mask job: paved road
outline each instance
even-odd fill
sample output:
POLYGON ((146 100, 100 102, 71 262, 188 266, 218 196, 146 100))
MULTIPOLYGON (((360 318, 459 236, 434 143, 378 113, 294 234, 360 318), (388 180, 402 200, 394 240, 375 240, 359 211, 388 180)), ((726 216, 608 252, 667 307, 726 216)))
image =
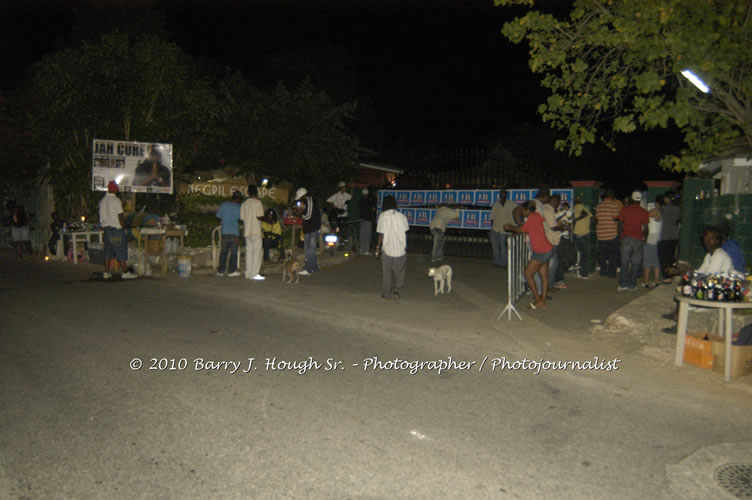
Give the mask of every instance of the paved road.
POLYGON ((378 266, 366 258, 328 269, 295 285, 283 285, 278 274, 261 283, 202 276, 179 279, 108 282, 90 278, 91 267, 27 262, 18 266, 6 254, 0 255, 0 396, 0 497, 7 498, 530 498, 672 498, 666 468, 709 446, 738 442, 749 433, 750 396, 716 384, 682 382, 683 373, 652 368, 649 361, 626 357, 615 371, 532 371, 490 369, 494 358, 564 360, 618 357, 618 348, 603 344, 583 345, 540 322, 510 323, 495 321, 494 301, 461 279, 450 297, 432 297, 418 258, 411 258, 408 293, 400 303, 378 299, 378 266), (367 359, 474 362, 470 369, 434 370, 363 369, 367 359), (322 364, 319 369, 270 369, 265 360, 293 363, 312 359, 322 364), (144 362, 138 371, 129 366, 136 357, 144 362), (343 364, 327 371, 327 360, 343 364), (209 361, 221 363, 218 369, 206 369, 209 361))

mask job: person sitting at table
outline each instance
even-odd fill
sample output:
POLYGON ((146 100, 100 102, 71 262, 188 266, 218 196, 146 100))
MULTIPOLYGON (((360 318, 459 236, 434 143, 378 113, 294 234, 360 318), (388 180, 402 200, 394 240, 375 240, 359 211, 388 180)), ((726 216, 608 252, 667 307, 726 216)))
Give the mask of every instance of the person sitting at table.
POLYGON ((280 224, 275 211, 271 208, 266 210, 263 221, 261 223, 261 227, 263 235, 263 254, 264 262, 269 262, 270 258, 270 254, 269 250, 273 248, 279 248, 282 233, 280 224))
MULTIPOLYGON (((734 270, 732 261, 728 254, 721 248, 723 237, 721 230, 716 227, 709 226, 704 229, 702 236, 703 244, 706 252, 702 265, 694 272, 705 274, 728 273, 734 270)), ((663 315, 664 318, 676 321, 678 314, 678 305, 673 313, 663 315)), ((676 334, 676 327, 668 327, 663 329, 663 333, 676 334)))
POLYGON ((706 227, 703 232, 703 245, 707 253, 706 254, 702 264, 697 270, 697 272, 706 274, 723 273, 728 273, 734 269, 733 263, 729 255, 722 249, 723 237, 721 230, 716 227, 706 227))

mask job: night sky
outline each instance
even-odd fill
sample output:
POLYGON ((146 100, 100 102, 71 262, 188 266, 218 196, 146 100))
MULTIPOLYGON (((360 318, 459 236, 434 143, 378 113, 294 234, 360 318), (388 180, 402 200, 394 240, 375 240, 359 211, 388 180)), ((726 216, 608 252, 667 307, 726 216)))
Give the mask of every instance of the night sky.
MULTIPOLYGON (((489 138, 501 137, 523 124, 541 124, 535 111, 547 94, 527 67, 526 46, 510 44, 500 33, 503 23, 524 12, 520 9, 494 8, 491 0, 385 0, 313 1, 278 0, 153 2, 111 2, 132 7, 158 4, 166 16, 166 27, 176 43, 199 60, 206 60, 241 71, 254 85, 271 90, 278 79, 294 80, 300 76, 278 66, 280 53, 286 53, 289 61, 299 57, 301 70, 312 69, 331 95, 342 101, 356 98, 369 105, 383 128, 383 136, 375 146, 386 149, 397 144, 419 147, 431 144, 440 148, 483 145, 489 138)), ((72 8, 96 3, 92 1, 30 1, 4 3, 2 44, 3 86, 11 86, 28 65, 69 38, 74 18, 72 8)), ((592 161, 599 164, 597 177, 610 183, 629 183, 671 176, 656 167, 657 159, 666 154, 666 146, 677 144, 672 134, 633 136, 615 156, 594 147, 592 161)), ((548 140, 540 148, 554 148, 548 140)))

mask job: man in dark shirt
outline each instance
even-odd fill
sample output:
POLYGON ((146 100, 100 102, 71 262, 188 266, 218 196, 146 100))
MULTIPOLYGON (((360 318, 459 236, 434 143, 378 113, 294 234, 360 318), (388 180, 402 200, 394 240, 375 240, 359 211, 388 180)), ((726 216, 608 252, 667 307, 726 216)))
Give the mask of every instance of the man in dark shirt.
POLYGON ((317 248, 316 248, 319 232, 321 228, 321 215, 320 206, 305 188, 299 188, 296 193, 296 201, 301 202, 302 216, 303 221, 302 226, 304 237, 304 247, 305 265, 303 270, 299 272, 300 275, 307 276, 319 271, 319 267, 317 261, 317 248))
POLYGON ((361 220, 360 225, 359 252, 363 255, 369 255, 372 232, 373 204, 369 190, 365 188, 362 189, 359 208, 359 217, 361 220))
POLYGON ((664 194, 664 203, 661 207, 661 218, 662 224, 658 244, 659 263, 664 277, 664 283, 670 283, 673 274, 670 270, 674 268, 675 256, 677 246, 679 238, 679 224, 681 212, 679 207, 674 202, 674 193, 670 191, 664 194))

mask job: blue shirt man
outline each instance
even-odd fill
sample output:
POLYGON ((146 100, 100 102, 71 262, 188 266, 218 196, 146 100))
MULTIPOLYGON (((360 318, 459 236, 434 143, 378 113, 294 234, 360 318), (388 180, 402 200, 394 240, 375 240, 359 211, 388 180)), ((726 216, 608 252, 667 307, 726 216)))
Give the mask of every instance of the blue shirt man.
POLYGON ((239 191, 233 192, 232 201, 227 201, 222 203, 216 215, 221 222, 222 230, 222 240, 221 251, 217 271, 217 276, 224 276, 226 268, 229 271, 228 276, 233 277, 241 276, 237 270, 238 258, 239 235, 240 204, 243 200, 243 195, 239 191), (229 253, 229 263, 227 263, 228 257, 229 253))

